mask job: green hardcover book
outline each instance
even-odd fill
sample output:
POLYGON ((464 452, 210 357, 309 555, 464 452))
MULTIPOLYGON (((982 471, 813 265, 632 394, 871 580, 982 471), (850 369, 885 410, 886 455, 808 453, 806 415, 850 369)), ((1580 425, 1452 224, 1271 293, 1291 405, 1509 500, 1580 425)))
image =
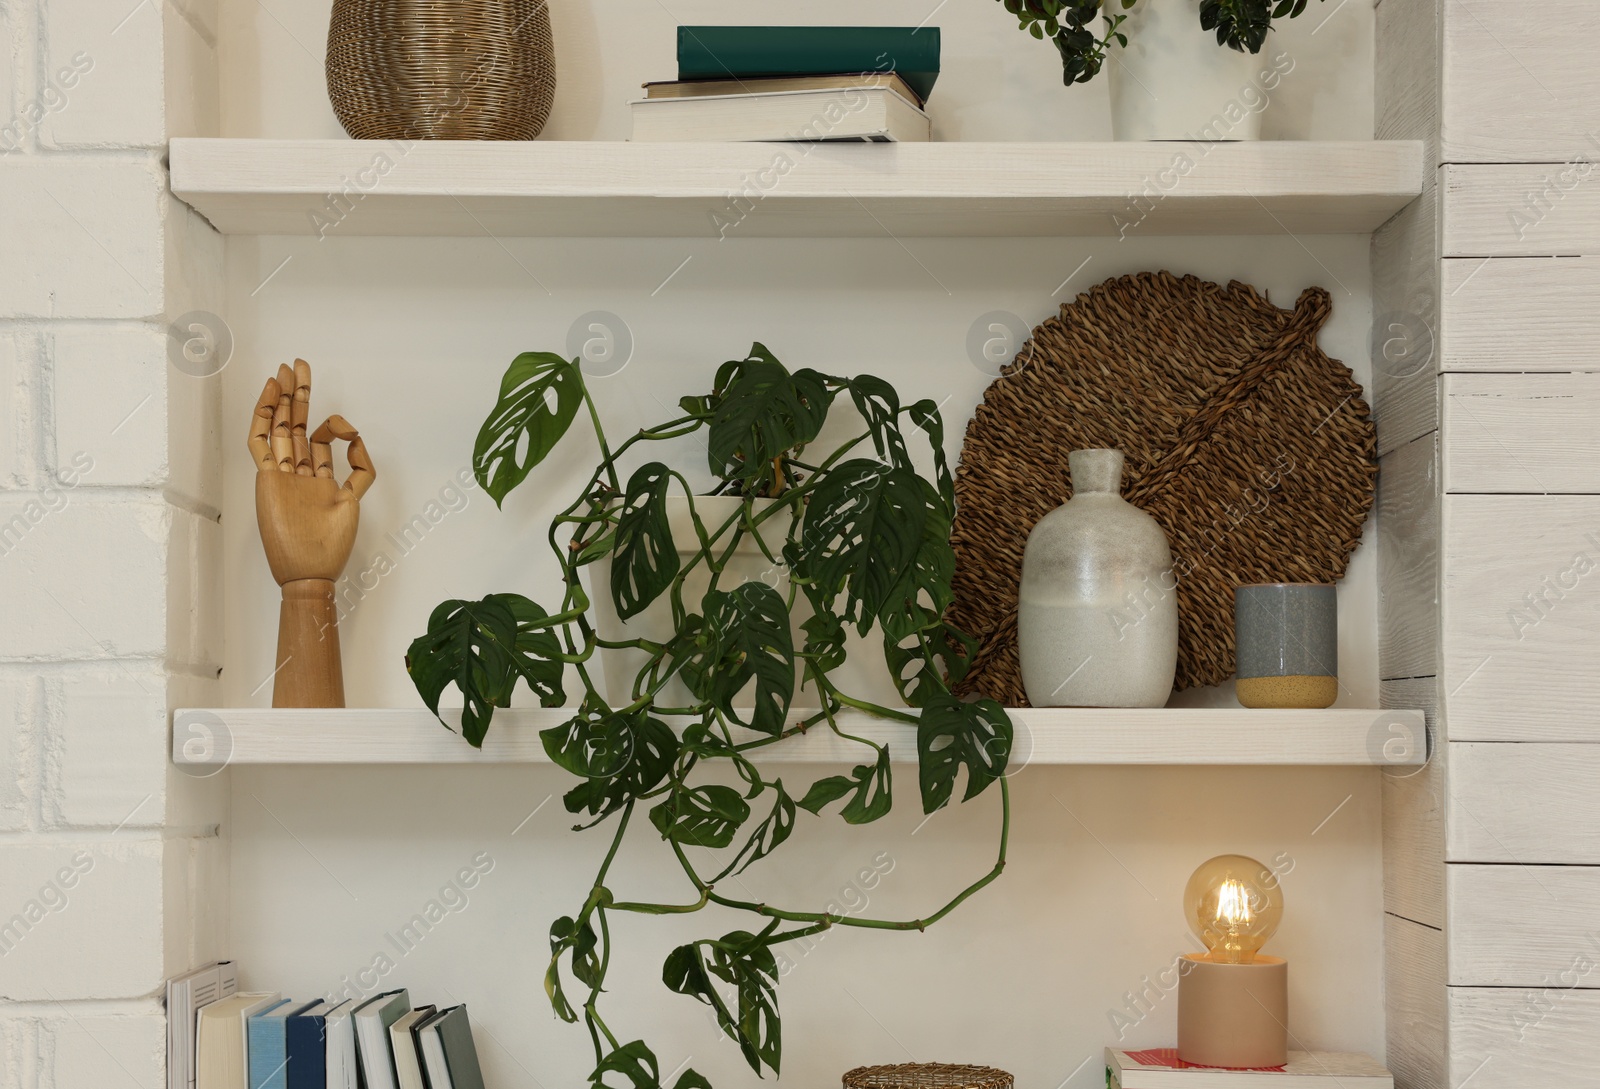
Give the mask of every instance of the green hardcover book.
POLYGON ((925 101, 939 74, 941 37, 939 27, 681 26, 678 32, 678 80, 741 79, 755 77, 782 77, 894 71, 925 101))

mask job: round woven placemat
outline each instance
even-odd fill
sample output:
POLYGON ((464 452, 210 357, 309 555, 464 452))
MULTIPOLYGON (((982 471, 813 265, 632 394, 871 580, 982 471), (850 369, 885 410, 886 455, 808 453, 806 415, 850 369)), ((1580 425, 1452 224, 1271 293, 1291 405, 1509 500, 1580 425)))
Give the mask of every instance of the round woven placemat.
MULTIPOLYGON (((1016 601, 1023 551, 1032 526, 1071 496, 1067 453, 1080 448, 1117 448, 1126 454, 1124 497, 1153 516, 1167 533, 1174 559, 1180 619, 1177 689, 1221 684, 1234 674, 1233 588, 1261 582, 1333 583, 1343 576, 1373 502, 1377 471, 1375 431, 1361 389, 1348 368, 1322 353, 1315 338, 1332 311, 1329 296, 1321 287, 1304 290, 1292 311, 1280 309, 1243 282, 1224 285, 1163 271, 1111 279, 1089 290, 1041 325, 987 391, 967 429, 956 479, 957 513, 952 536, 956 565, 950 622, 980 640, 980 650, 957 691, 990 696, 1007 706, 1027 707, 1016 648, 1016 601)), ((1128 618, 1139 616, 1139 602, 1129 601, 1128 618)))
POLYGON ((929 1063, 908 1063, 904 1064, 858 1067, 847 1072, 843 1077, 843 1089, 1011 1089, 1014 1081, 1012 1074, 991 1067, 929 1063))

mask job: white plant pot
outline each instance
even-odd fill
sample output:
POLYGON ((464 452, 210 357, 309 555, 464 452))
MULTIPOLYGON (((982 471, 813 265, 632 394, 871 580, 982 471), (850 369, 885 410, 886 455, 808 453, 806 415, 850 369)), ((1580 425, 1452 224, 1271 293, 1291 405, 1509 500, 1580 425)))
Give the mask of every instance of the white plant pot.
MULTIPOLYGON (((611 560, 608 556, 590 565, 590 589, 596 632, 601 638, 614 641, 642 638, 658 642, 666 642, 674 632, 669 595, 664 594, 626 622, 618 617, 610 589, 611 560)), ((888 674, 879 633, 874 630, 867 639, 848 631, 845 662, 828 676, 846 694, 888 707, 903 704, 888 674)), ((788 569, 767 559, 754 539, 746 535, 725 566, 717 586, 725 591, 747 581, 762 581, 787 598, 790 583, 788 569)), ((631 649, 601 649, 606 692, 612 706, 631 704, 633 683, 651 657, 644 650, 631 649)), ((672 495, 666 500, 669 524, 682 564, 699 551, 688 499, 672 495)), ((703 524, 709 534, 735 515, 743 501, 733 496, 698 497, 693 502, 703 524)), ((709 587, 709 574, 703 561, 688 574, 682 592, 683 605, 691 612, 701 612, 701 601, 709 587)), ((760 525, 761 538, 773 556, 779 556, 792 524, 790 515, 781 513, 760 525)), ((657 696, 659 706, 690 706, 696 701, 680 677, 673 677, 657 696)), ((808 601, 800 594, 790 618, 795 652, 799 652, 806 637, 800 626, 813 614, 808 601)), ((809 685, 801 689, 802 674, 798 667, 794 707, 819 707, 821 702, 809 685)), ((735 700, 736 707, 754 706, 754 681, 735 700)), ((757 501, 758 512, 771 501, 757 501)))
MULTIPOLYGON (((1200 28, 1198 0, 1138 0, 1120 28, 1129 40, 1126 49, 1113 44, 1107 58, 1113 137, 1120 141, 1203 140, 1208 142, 1258 140, 1265 95, 1256 79, 1264 58, 1217 44, 1215 33, 1200 28)), ((1112 2, 1106 10, 1120 13, 1120 5, 1112 2)))

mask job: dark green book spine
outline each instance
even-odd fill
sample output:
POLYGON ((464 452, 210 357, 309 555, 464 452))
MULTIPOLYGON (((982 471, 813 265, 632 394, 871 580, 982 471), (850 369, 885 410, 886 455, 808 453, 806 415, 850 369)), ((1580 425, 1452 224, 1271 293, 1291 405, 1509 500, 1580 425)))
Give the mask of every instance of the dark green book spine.
POLYGON ((820 75, 894 71, 926 101, 940 70, 940 29, 936 27, 814 27, 680 26, 678 33, 679 80, 698 80, 820 75))

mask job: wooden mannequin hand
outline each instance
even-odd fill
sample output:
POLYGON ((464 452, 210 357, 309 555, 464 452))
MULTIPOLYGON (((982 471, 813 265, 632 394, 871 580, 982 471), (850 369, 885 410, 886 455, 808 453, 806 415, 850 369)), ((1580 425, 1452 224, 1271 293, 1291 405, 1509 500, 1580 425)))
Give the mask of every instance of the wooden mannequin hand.
POLYGON ((259 529, 272 575, 283 590, 274 691, 274 707, 343 707, 342 673, 339 655, 334 587, 351 554, 359 521, 359 500, 375 480, 375 471, 359 433, 337 414, 307 436, 311 375, 307 362, 296 359, 294 370, 282 365, 276 377, 267 381, 252 417, 248 443, 256 468, 256 504, 259 529), (334 480, 332 441, 346 440, 351 473, 342 487, 334 480))

